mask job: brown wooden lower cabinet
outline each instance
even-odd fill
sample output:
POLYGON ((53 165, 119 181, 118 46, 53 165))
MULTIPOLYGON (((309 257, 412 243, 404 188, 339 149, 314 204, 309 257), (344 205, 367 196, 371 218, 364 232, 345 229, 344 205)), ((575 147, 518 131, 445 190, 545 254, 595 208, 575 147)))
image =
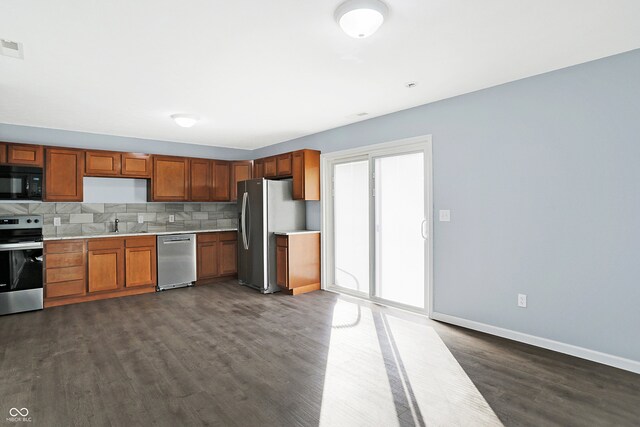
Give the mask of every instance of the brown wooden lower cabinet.
POLYGON ((210 281, 217 278, 231 276, 237 273, 237 232, 214 232, 212 233, 197 233, 197 270, 198 282, 210 281))
POLYGON ((114 291, 124 287, 125 276, 124 265, 124 240, 117 238, 110 238, 106 239, 91 239, 88 243, 87 270, 88 270, 88 290, 90 293, 95 292, 114 291))
POLYGON ((320 233, 301 233, 303 234, 276 235, 276 281, 277 285, 285 289, 291 294, 296 295, 321 289, 320 288, 320 233))
MULTIPOLYGON (((157 255, 156 236, 152 235, 141 236, 96 238, 51 241, 45 242, 44 247, 45 260, 44 281, 46 307, 145 293, 154 292, 157 284, 157 255)), ((226 279, 237 274, 237 232, 223 232, 197 233, 197 271, 199 283, 226 279)))
POLYGON ((157 267, 156 236, 145 236, 143 237, 134 237, 125 239, 125 286, 128 288, 146 286, 155 286, 157 283, 157 267))

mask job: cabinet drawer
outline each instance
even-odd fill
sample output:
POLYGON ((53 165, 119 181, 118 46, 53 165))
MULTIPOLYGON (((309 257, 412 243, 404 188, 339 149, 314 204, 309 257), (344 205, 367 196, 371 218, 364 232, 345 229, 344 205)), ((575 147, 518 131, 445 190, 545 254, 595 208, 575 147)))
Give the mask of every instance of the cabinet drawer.
POLYGON ((220 233, 200 233, 198 234, 197 235, 197 243, 216 242, 218 241, 218 234, 220 233))
POLYGON ((72 281, 55 283, 49 283, 45 285, 46 298, 52 298, 69 296, 76 295, 81 295, 85 294, 85 284, 84 280, 76 280, 72 281))
POLYGON ((108 239, 93 239, 88 241, 88 250, 92 251, 92 250, 115 249, 119 249, 124 247, 124 240, 120 238, 110 238, 108 239))
POLYGON ((156 236, 143 236, 141 237, 130 237, 125 239, 125 245, 127 248, 144 247, 149 247, 156 246, 156 236))
POLYGON ((84 279, 84 266, 78 266, 74 267, 68 267, 48 269, 45 270, 45 281, 47 284, 61 282, 71 281, 76 280, 80 280, 84 279))
POLYGON ((237 233, 235 232, 218 232, 218 237, 220 241, 233 241, 237 240, 237 233))
POLYGON ((46 268, 58 268, 67 267, 82 266, 84 263, 84 252, 70 252, 68 253, 50 253, 45 256, 46 268))
POLYGON ((278 235, 277 237, 276 235, 276 246, 288 247, 288 237, 286 236, 282 236, 278 235))
POLYGON ((84 240, 71 240, 69 241, 65 241, 45 242, 44 247, 45 253, 49 254, 56 253, 80 252, 84 252, 84 240))

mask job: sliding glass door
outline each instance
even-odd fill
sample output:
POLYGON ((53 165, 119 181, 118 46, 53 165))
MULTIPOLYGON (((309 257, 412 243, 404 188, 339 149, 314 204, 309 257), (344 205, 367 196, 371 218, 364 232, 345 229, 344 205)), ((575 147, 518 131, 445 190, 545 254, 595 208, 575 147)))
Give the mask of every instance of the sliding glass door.
POLYGON ((330 181, 330 195, 325 211, 330 215, 324 226, 328 248, 325 273, 327 287, 410 309, 427 312, 428 307, 431 249, 430 239, 431 187, 431 150, 430 139, 416 143, 378 146, 356 152, 352 150, 342 155, 338 153, 328 155, 324 167, 330 181))

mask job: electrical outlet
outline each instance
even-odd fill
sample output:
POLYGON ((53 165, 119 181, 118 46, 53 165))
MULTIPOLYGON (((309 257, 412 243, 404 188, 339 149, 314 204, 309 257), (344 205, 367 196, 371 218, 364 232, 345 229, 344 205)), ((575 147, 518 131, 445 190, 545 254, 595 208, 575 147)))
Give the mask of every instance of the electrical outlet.
POLYGON ((61 226, 61 218, 59 217, 54 217, 54 218, 53 222, 54 226, 61 226))
POLYGON ((143 224, 144 222, 144 215, 142 214, 138 214, 137 219, 137 220, 139 224, 143 224))
POLYGON ((439 213, 439 221, 442 222, 450 222, 451 218, 450 214, 450 210, 440 210, 439 213))
POLYGON ((173 215, 169 215, 169 222, 171 223, 175 222, 175 215, 171 214, 173 215))
POLYGON ((527 295, 525 294, 518 294, 518 298, 517 303, 519 307, 527 308, 527 295))

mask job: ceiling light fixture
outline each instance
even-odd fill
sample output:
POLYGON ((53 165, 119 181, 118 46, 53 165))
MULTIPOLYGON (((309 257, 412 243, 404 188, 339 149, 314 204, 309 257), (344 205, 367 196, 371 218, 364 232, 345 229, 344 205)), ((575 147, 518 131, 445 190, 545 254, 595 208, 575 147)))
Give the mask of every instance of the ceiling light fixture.
POLYGON ((192 127, 198 120, 199 122, 199 117, 189 114, 173 114, 170 116, 179 126, 187 128, 192 127))
POLYGON ((346 34, 354 38, 365 38, 375 33, 382 24, 388 12, 387 6, 379 0, 347 0, 338 7, 335 12, 335 19, 346 34))

